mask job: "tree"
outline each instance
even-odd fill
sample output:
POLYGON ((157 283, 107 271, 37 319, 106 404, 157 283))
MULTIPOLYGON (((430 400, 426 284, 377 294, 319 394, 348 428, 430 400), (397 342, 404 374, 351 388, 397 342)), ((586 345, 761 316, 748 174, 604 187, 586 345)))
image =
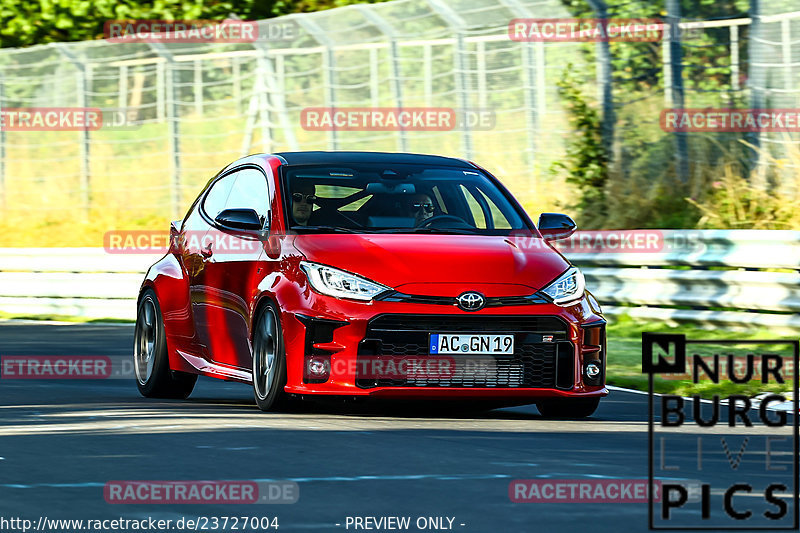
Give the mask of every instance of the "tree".
POLYGON ((140 19, 163 20, 222 20, 233 14, 244 20, 259 20, 292 13, 316 11, 358 3, 374 3, 381 0, 306 0, 296 1, 274 0, 154 0, 147 1, 125 0, 0 0, 0 47, 21 47, 54 42, 102 39, 105 21, 140 19))

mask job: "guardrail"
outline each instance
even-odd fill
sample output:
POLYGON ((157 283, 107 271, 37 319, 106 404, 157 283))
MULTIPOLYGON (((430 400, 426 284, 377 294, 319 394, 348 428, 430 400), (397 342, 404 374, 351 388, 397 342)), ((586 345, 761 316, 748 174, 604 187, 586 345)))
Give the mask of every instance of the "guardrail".
MULTIPOLYGON (((728 326, 758 326, 786 330, 800 327, 800 231, 736 230, 639 230, 648 237, 655 235, 660 248, 643 252, 608 248, 608 238, 601 252, 571 253, 568 245, 564 251, 573 263, 580 266, 586 277, 587 286, 603 305, 604 311, 611 315, 627 314, 638 318, 728 326)), ((620 232, 585 232, 588 236, 597 235, 602 238, 620 232)))
POLYGON ((60 315, 90 318, 135 319, 136 311, 135 301, 146 269, 164 254, 109 254, 102 248, 6 248, 0 250, 0 312, 16 315, 34 316, 41 315, 60 315))
MULTIPOLYGON (((625 314, 648 319, 721 325, 752 325, 781 329, 800 329, 800 231, 721 230, 640 230, 636 232, 580 232, 570 239, 559 243, 560 250, 584 272, 588 286, 609 315, 625 314), (644 234, 647 246, 636 246, 636 234, 644 234)), ((17 248, 0 250, 0 312, 17 315, 65 315, 89 318, 134 319, 136 295, 147 267, 158 259, 159 254, 110 254, 99 248, 66 248, 44 249, 17 248)))

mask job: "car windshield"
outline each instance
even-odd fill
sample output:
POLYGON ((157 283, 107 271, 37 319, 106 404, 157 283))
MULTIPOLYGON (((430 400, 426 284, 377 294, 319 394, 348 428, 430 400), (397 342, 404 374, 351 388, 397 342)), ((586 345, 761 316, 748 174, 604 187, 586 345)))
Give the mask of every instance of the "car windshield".
POLYGON ((404 164, 360 164, 343 167, 321 166, 285 166, 283 176, 289 226, 297 232, 340 233, 435 233, 506 235, 513 231, 530 231, 520 207, 505 195, 488 176, 477 170, 404 164))

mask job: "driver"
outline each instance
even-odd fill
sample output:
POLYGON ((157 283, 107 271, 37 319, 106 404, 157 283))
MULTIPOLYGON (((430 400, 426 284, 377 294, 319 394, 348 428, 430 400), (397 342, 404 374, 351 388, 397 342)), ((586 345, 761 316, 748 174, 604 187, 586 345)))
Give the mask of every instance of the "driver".
POLYGON ((315 186, 313 183, 303 182, 298 182, 292 195, 292 215, 297 224, 303 226, 307 226, 313 210, 313 205, 316 201, 315 186))
POLYGON ((408 205, 408 209, 410 216, 414 218, 415 226, 418 226, 434 215, 434 205, 432 199, 426 194, 420 193, 412 196, 409 200, 408 205))

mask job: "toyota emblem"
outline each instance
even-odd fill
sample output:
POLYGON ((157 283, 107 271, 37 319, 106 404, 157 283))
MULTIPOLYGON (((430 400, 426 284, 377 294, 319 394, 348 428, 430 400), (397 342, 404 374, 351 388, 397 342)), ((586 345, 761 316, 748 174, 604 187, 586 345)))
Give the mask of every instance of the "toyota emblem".
POLYGON ((471 292, 466 292, 457 297, 456 301, 459 308, 465 311, 477 311, 481 309, 485 306, 486 301, 484 296, 478 292, 470 291, 471 292))

